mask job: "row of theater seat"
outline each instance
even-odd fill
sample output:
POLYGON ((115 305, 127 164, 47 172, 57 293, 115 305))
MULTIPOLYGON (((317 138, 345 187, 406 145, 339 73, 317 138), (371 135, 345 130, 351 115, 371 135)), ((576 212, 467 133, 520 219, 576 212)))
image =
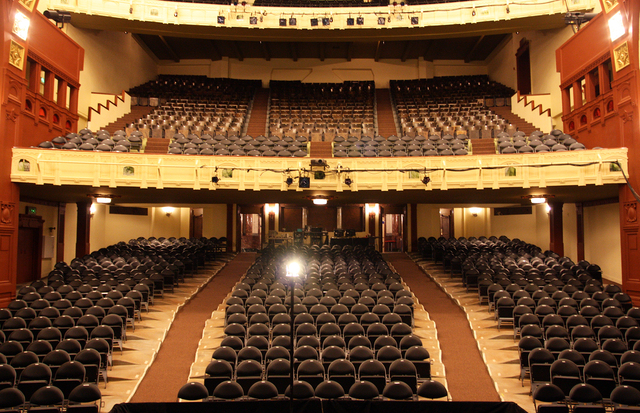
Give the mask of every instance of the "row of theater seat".
POLYGON ((413 316, 413 296, 403 285, 399 276, 391 271, 379 253, 369 248, 346 246, 296 248, 295 253, 305 264, 305 280, 297 285, 293 293, 293 308, 291 308, 292 291, 284 285, 283 260, 294 251, 281 248, 271 249, 261 255, 227 299, 225 337, 218 348, 212 353, 212 361, 207 368, 204 382, 211 397, 220 383, 230 380, 240 383, 244 394, 248 393, 252 385, 264 379, 275 382, 278 394, 283 395, 286 387, 284 377, 291 369, 289 360, 293 359, 297 379, 308 383, 317 391, 325 380, 340 382, 342 395, 347 394, 357 379, 374 382, 377 394, 382 393, 388 383, 400 380, 409 386, 411 395, 416 394, 418 381, 430 379, 430 356, 419 337, 412 334, 413 316))
POLYGON ((574 387, 587 385, 594 388, 600 400, 610 401, 616 389, 635 384, 634 380, 640 379, 640 344, 640 309, 632 307, 631 298, 615 285, 602 286, 600 267, 582 260, 577 264, 550 251, 543 252, 536 246, 504 237, 469 239, 420 239, 422 255, 440 262, 451 272, 452 277, 460 275, 468 287, 477 288, 480 302, 486 302, 493 313, 499 327, 504 323, 513 323, 514 338, 520 335, 519 347, 520 380, 530 377, 532 393, 535 399, 539 387, 559 387, 562 401, 570 403, 574 387))

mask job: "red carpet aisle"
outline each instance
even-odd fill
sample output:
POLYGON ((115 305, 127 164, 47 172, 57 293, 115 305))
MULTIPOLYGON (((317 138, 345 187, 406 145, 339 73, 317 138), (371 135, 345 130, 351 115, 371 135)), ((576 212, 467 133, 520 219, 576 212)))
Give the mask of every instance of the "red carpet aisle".
POLYGON ((407 284, 436 324, 442 353, 442 360, 445 367, 447 383, 453 401, 499 401, 500 399, 481 356, 464 311, 449 298, 406 254, 400 253, 385 254, 385 258, 396 270, 407 284))
POLYGON ((256 257, 256 253, 241 253, 225 266, 217 275, 178 312, 172 325, 155 359, 130 402, 173 402, 177 400, 177 396, 179 388, 188 382, 189 371, 194 360, 199 340, 201 339, 206 320, 210 318, 213 311, 219 306, 235 284, 254 261, 256 257))

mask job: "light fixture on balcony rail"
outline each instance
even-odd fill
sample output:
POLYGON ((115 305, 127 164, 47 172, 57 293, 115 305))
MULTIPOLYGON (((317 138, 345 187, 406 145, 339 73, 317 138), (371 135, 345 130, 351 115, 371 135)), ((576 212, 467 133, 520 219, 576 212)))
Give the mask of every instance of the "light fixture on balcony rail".
POLYGON ((625 34, 626 30, 624 24, 622 15, 620 11, 618 11, 609 18, 608 23, 610 34, 611 41, 613 42, 615 41, 625 34))
POLYGON ((30 19, 19 11, 15 11, 14 18, 13 33, 23 40, 27 40, 30 23, 30 19))
POLYGON ((535 195, 530 195, 522 196, 522 198, 529 201, 533 204, 537 204, 536 205, 545 203, 548 199, 556 197, 554 195, 546 194, 533 194, 535 195))
POLYGON ((45 17, 56 22, 56 26, 61 29, 64 27, 64 23, 67 23, 71 21, 71 16, 70 12, 63 11, 57 10, 46 10, 43 14, 45 17))
POLYGON ((171 216, 174 211, 175 213, 175 208, 173 207, 162 207, 163 214, 164 212, 168 218, 169 217, 171 216))

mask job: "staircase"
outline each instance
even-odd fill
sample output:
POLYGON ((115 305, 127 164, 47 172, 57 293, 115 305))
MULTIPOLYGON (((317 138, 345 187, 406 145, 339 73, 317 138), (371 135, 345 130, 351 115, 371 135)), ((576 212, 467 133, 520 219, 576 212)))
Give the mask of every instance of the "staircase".
POLYGON ((332 157, 332 142, 312 141, 310 144, 309 157, 315 159, 326 159, 332 157))
MULTIPOLYGON (((524 132, 526 136, 530 136, 531 133, 537 130, 537 128, 531 124, 527 122, 518 116, 514 114, 508 106, 502 106, 500 107, 490 107, 489 109, 501 117, 505 119, 510 123, 516 126, 518 131, 524 132)), ((548 133, 551 131, 542 131, 548 133)))
POLYGON ((470 141, 473 155, 494 155, 497 153, 496 150, 495 143, 494 139, 471 139, 470 141))
POLYGON ((389 89, 376 89, 376 101, 377 111, 376 111, 378 131, 378 135, 388 138, 389 136, 396 135, 398 132, 396 128, 391 101, 390 93, 389 89))
POLYGON ((260 88, 255 95, 246 134, 253 137, 265 135, 266 131, 266 126, 268 111, 269 89, 260 88))
POLYGON ((104 127, 103 129, 107 130, 112 136, 114 132, 120 130, 125 130, 126 124, 133 123, 142 118, 153 111, 154 107, 148 106, 131 106, 131 112, 125 115, 113 122, 104 127))
POLYGON ((147 138, 145 147, 144 148, 144 153, 149 154, 168 154, 168 146, 171 140, 162 138, 147 138))

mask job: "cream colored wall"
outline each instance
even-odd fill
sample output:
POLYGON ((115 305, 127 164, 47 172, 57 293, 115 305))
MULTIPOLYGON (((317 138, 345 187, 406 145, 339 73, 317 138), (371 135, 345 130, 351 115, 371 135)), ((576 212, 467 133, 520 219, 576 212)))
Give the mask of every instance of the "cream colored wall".
POLYGON ((543 251, 548 250, 550 246, 550 226, 549 215, 547 211, 547 205, 545 204, 533 205, 533 210, 536 222, 536 233, 537 237, 535 242, 533 243, 540 247, 543 251))
POLYGON ((211 205, 204 208, 203 223, 203 236, 210 238, 210 237, 214 237, 218 238, 222 237, 226 237, 226 228, 227 224, 226 220, 227 208, 227 204, 214 204, 216 205, 211 205))
POLYGON ((492 217, 491 216, 492 233, 490 234, 498 237, 504 235, 511 239, 518 238, 526 242, 537 244, 537 239, 538 239, 536 227, 537 225, 537 221, 535 212, 530 215, 493 215, 493 208, 491 211, 492 217))
POLYGON ((455 75, 465 75, 488 74, 486 65, 479 63, 467 64, 462 61, 438 61, 428 62, 421 59, 415 59, 404 62, 397 60, 382 60, 377 62, 367 59, 354 59, 350 62, 343 59, 327 59, 323 61, 316 59, 299 59, 296 63, 290 59, 274 59, 267 61, 260 59, 246 59, 242 61, 227 58, 216 61, 204 60, 185 60, 178 62, 161 62, 158 68, 160 74, 179 74, 200 75, 212 77, 226 77, 242 79, 260 79, 264 87, 268 86, 270 80, 299 80, 304 82, 331 83, 347 81, 370 80, 375 82, 377 88, 388 88, 390 79, 406 79, 429 78, 436 76, 455 75))
POLYGON ((570 258, 575 262, 577 262, 577 220, 576 207, 574 203, 568 203, 563 205, 563 231, 564 255, 570 258))
POLYGON ((84 69, 80 75, 80 84, 78 110, 79 115, 86 120, 92 92, 111 93, 116 94, 152 79, 156 77, 158 73, 156 62, 143 50, 130 33, 99 31, 79 29, 71 25, 66 25, 66 33, 84 49, 84 69))
POLYGON ((416 209, 417 211, 417 236, 428 238, 432 236, 436 238, 440 237, 440 228, 439 207, 426 204, 418 204, 416 209))
POLYGON ((605 278, 618 283, 622 283, 621 259, 621 245, 619 225, 620 220, 618 203, 615 203, 584 208, 585 250, 585 259, 592 263, 598 264, 601 268, 605 278))
POLYGON ((543 31, 534 31, 514 33, 508 42, 504 43, 501 49, 492 56, 488 63, 488 73, 490 78, 511 87, 516 91, 517 87, 516 60, 515 55, 523 38, 529 41, 530 58, 532 90, 532 94, 551 94, 551 111, 554 127, 561 127, 562 123, 560 117, 562 113, 562 107, 561 92, 559 87, 560 81, 560 74, 556 71, 555 58, 555 51, 574 34, 569 26, 563 28, 543 31))
POLYGON ((27 207, 36 207, 36 215, 41 217, 44 221, 43 226, 43 255, 41 271, 41 276, 45 276, 53 269, 56 262, 56 245, 58 212, 58 207, 30 203, 20 202, 19 207, 20 213, 24 213, 27 207), (45 238, 49 237, 53 237, 53 252, 50 258, 44 258, 45 238), (53 231, 49 229, 53 227, 53 231))
POLYGON ((65 225, 64 242, 65 246, 64 255, 64 262, 70 263, 76 256, 77 227, 77 205, 74 203, 67 203, 65 209, 65 225))

